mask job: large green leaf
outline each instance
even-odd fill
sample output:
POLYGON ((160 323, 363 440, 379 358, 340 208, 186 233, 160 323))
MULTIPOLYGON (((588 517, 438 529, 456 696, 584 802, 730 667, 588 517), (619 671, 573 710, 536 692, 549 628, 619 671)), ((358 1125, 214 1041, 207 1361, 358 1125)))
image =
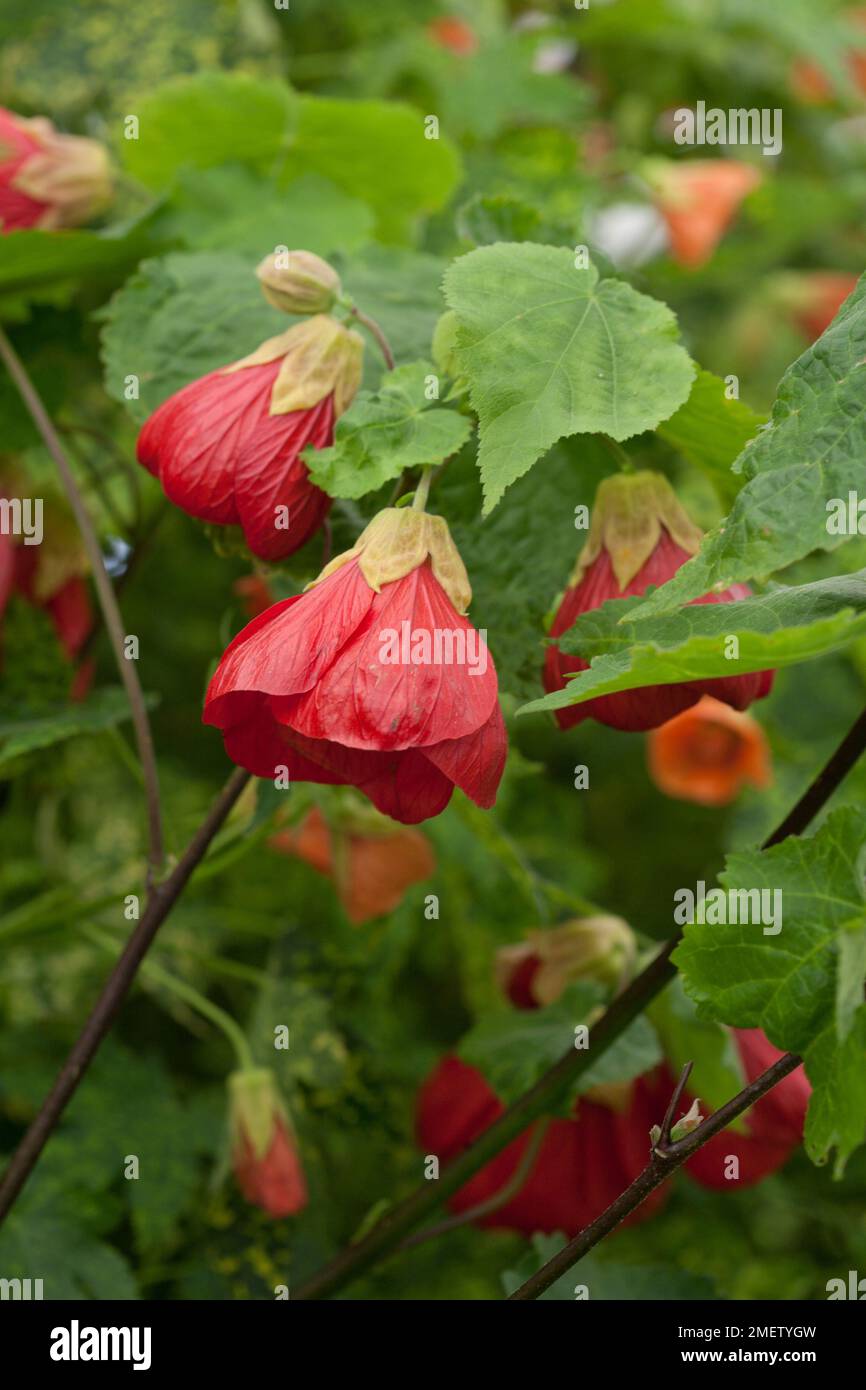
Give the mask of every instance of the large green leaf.
POLYGON ((278 245, 309 250, 326 257, 339 250, 351 250, 369 240, 373 227, 373 214, 368 204, 348 195, 331 181, 316 174, 305 175, 282 188, 247 167, 240 165, 188 172, 179 183, 158 224, 164 235, 183 240, 193 250, 227 249, 239 255, 248 255, 254 264, 278 245))
POLYGON ((713 374, 702 370, 697 374, 687 400, 673 416, 658 427, 657 433, 686 459, 708 475, 724 501, 729 503, 742 485, 742 478, 732 471, 732 465, 748 442, 753 438, 765 420, 743 402, 726 397, 726 383, 713 374))
MULTIPOLYGON (((109 687, 93 692, 84 703, 62 703, 48 709, 41 708, 30 716, 25 709, 20 709, 14 717, 0 715, 0 768, 5 767, 24 754, 44 749, 78 736, 102 732, 130 718, 129 704, 123 688, 109 687)), ((149 695, 147 705, 155 704, 155 697, 149 695)))
POLYGON ((59 231, 23 230, 9 233, 3 237, 0 259, 0 317, 21 318, 30 302, 64 303, 82 282, 107 283, 109 288, 157 244, 153 219, 147 218, 100 231, 76 230, 59 231))
POLYGON ((866 570, 853 576, 842 576, 802 586, 779 588, 732 603, 690 605, 660 616, 635 620, 634 613, 643 610, 639 600, 615 600, 582 616, 557 645, 592 662, 590 669, 569 680, 567 687, 522 707, 525 713, 568 707, 605 694, 653 685, 724 677, 797 664, 843 648, 866 633, 866 570), (738 642, 738 657, 726 655, 732 637, 738 642))
POLYGON ((509 243, 478 248, 453 263, 445 277, 445 297, 459 317, 458 355, 480 423, 479 465, 485 489, 485 511, 491 511, 510 484, 525 473, 562 436, 600 431, 620 441, 652 428, 670 416, 688 397, 695 369, 678 338, 676 319, 667 307, 614 278, 600 281, 595 267, 577 269, 572 251, 529 243, 509 243))
POLYGON ((862 280, 825 333, 788 369, 780 385, 770 424, 747 445, 735 466, 747 480, 725 521, 705 538, 698 554, 641 606, 641 616, 659 612, 733 581, 768 576, 815 550, 832 551, 848 538, 828 531, 828 503, 863 488, 863 458, 866 453, 866 282, 862 280))
POLYGON ((300 100, 297 134, 281 168, 287 181, 312 172, 327 177, 349 194, 371 205, 377 214, 377 232, 384 241, 407 241, 416 217, 444 206, 461 179, 460 155, 446 137, 426 139, 424 115, 399 102, 355 101, 306 95, 300 100))
POLYGON ((154 190, 166 187, 183 169, 203 169, 226 163, 244 163, 264 174, 275 170, 293 136, 297 119, 297 97, 285 83, 242 74, 213 71, 170 79, 137 101, 135 112, 139 122, 138 138, 121 140, 122 157, 129 172, 154 190))
POLYGON ((286 316, 266 304, 254 273, 254 263, 229 252, 173 253, 163 259, 145 262, 99 316, 103 319, 102 348, 107 392, 125 404, 136 421, 142 423, 165 398, 193 380, 252 351, 264 339, 286 329, 286 316), (132 375, 139 379, 139 398, 126 399, 126 378, 132 375))
POLYGON ((323 450, 306 449, 303 456, 314 482, 333 497, 357 498, 377 489, 409 468, 440 463, 459 451, 471 433, 471 422, 453 410, 436 406, 425 394, 425 384, 435 373, 430 363, 421 362, 406 365, 384 375, 378 393, 361 392, 347 413, 338 421, 334 446, 323 450))
MULTIPOLYGON (((777 1048, 801 1054, 814 1091, 806 1134, 807 1146, 814 1161, 823 1161, 835 1145, 837 1172, 866 1133, 866 1006, 862 1005, 863 974, 859 980, 861 1002, 844 1038, 839 1036, 837 1002, 840 966, 839 931, 850 922, 863 919, 866 908, 866 823, 858 809, 844 808, 831 815, 814 837, 791 837, 768 850, 742 852, 729 856, 719 880, 724 890, 756 890, 769 896, 761 899, 760 921, 736 922, 711 920, 689 924, 673 957, 703 1015, 740 1028, 761 1027, 777 1048)), ((748 915, 755 918, 758 899, 752 900, 748 915)), ((742 916, 739 901, 735 913, 727 909, 724 916, 742 916)), ((714 916, 708 901, 701 916, 714 916)))

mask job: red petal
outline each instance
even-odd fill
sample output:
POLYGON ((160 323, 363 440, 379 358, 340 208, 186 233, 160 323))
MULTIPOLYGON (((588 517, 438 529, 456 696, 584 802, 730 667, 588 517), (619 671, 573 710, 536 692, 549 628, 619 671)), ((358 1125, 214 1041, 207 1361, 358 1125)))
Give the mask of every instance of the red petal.
POLYGON ((251 433, 237 459, 234 484, 237 513, 250 549, 263 559, 277 560, 299 549, 318 527, 330 508, 331 499, 309 481, 309 472, 298 455, 309 444, 321 449, 333 442, 333 396, 327 396, 313 408, 267 418, 251 433), (280 505, 289 509, 288 529, 275 528, 276 509, 280 505))
POLYGON ((274 717, 283 721, 295 701, 284 699, 306 692, 318 682, 336 654, 366 616, 374 595, 355 562, 349 562, 303 595, 279 602, 246 626, 228 646, 211 681, 205 699, 204 722, 226 729, 242 720, 249 693, 257 693, 280 697, 272 706, 274 717))
POLYGON ((386 585, 373 601, 367 621, 354 634, 315 689, 297 703, 291 714, 291 726, 310 737, 330 739, 352 747, 388 750, 427 746, 473 733, 487 723, 498 696, 495 668, 485 649, 485 673, 473 676, 470 664, 412 664, 411 634, 427 634, 433 656, 435 634, 463 632, 467 659, 483 650, 474 644, 482 641, 468 621, 457 613, 426 562, 404 578, 386 585), (397 661, 382 660, 389 633, 394 633, 400 648, 397 661))
POLYGON ((451 739, 423 749, 424 756, 478 805, 486 809, 495 803, 498 787, 505 765, 507 753, 507 737, 498 699, 489 718, 484 726, 473 734, 457 739, 451 739))

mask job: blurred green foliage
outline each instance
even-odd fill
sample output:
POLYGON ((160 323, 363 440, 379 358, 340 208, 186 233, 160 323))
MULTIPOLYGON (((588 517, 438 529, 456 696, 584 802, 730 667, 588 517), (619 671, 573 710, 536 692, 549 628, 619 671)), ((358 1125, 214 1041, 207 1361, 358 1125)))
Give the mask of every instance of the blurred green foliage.
MULTIPOLYGON (((843 61, 851 35, 832 0, 620 0, 577 14, 570 4, 534 4, 547 27, 519 26, 520 4, 294 0, 286 12, 258 0, 90 1, 74 10, 57 0, 0 0, 0 103, 107 141, 124 167, 116 208, 100 228, 63 238, 52 264, 40 242, 0 248, 0 311, 50 410, 76 448, 74 466, 105 543, 122 539, 135 557, 121 590, 126 629, 140 638, 139 676, 152 701, 170 853, 179 854, 228 770, 219 736, 200 726, 201 696, 215 659, 246 617, 232 584, 250 571, 242 556, 219 557, 199 526, 165 505, 157 486, 133 461, 136 425, 181 382, 249 350, 277 321, 242 275, 279 240, 333 256, 355 301, 382 320, 400 363, 428 356, 448 260, 502 234, 568 244, 591 241, 595 214, 619 202, 646 203, 642 160, 672 151, 666 113, 686 101, 784 109, 785 152, 704 270, 685 271, 664 254, 628 271, 631 284, 674 308, 690 355, 718 376, 736 375, 749 408, 768 411, 779 375, 807 344, 772 293, 779 273, 823 269, 861 272, 866 258, 866 110, 843 61), (248 93, 242 114, 200 125, 201 106, 171 111, 181 77, 219 91, 248 93), (461 14, 479 36, 478 58, 458 58, 432 43, 424 25, 446 12, 461 14), (792 63, 816 59, 836 80, 836 94, 810 105, 791 86, 792 63), (123 118, 151 112, 161 140, 124 149, 123 118), (550 43, 573 44, 562 71, 543 76, 537 53, 550 43), (441 141, 411 146, 429 113, 441 120, 441 141), (142 400, 124 403, 124 377, 142 373, 142 400)), ((0 1275, 44 1277, 46 1297, 272 1298, 275 1285, 297 1282, 423 1176, 413 1133, 414 1092, 436 1059, 497 1010, 493 952, 594 902, 627 918, 648 942, 668 937, 673 889, 715 876, 727 850, 757 844, 802 790, 864 704, 863 649, 783 672, 759 715, 773 747, 774 786, 721 812, 664 799, 647 776, 643 738, 588 724, 564 737, 547 717, 512 719, 517 702, 538 694, 544 627, 582 539, 572 521, 612 462, 595 439, 563 440, 484 523, 472 445, 451 464, 435 491, 474 581, 473 621, 488 629, 505 696, 513 753, 496 809, 484 815, 460 797, 427 827, 439 867, 386 918, 351 927, 327 879, 269 847, 273 799, 245 797, 158 937, 152 960, 240 1020, 261 1063, 277 1066, 298 1132, 311 1200, 301 1216, 277 1223, 245 1205, 226 1176, 223 1082, 234 1061, 226 1039, 156 975, 141 980, 0 1238, 0 1275), (273 1026, 290 1024, 291 1050, 274 1055, 273 1026), (591 797, 573 789, 576 764, 591 767, 591 797), (439 919, 424 917, 425 895, 439 896, 439 919), (140 1158, 140 1179, 124 1179, 129 1154, 140 1158)), ((125 897, 143 892, 144 807, 129 726, 120 718, 111 652, 95 638, 96 694, 42 737, 13 734, 1 772, 0 1149, 10 1153, 80 1027, 112 959, 90 928, 122 947, 125 897)), ((827 1278, 866 1265, 866 1155, 861 1147, 838 1184, 802 1156, 754 1191, 710 1194, 678 1176, 663 1213, 611 1238, 592 1258, 606 1297, 820 1298, 827 1278)), ((496 1298, 539 1258, 518 1236, 461 1229, 414 1249, 360 1280, 353 1293, 364 1298, 496 1298)), ((694 432, 637 442, 646 462, 669 471, 704 526, 720 518, 731 496, 689 467, 694 432)), ((3 680, 29 672, 16 701, 56 692, 57 666, 31 612, 25 634, 17 607, 5 619, 3 680), (44 665, 26 667, 28 643, 44 665)), ((1 376, 2 450, 42 477, 38 438, 1 376)), ((833 556, 810 556, 785 576, 801 582, 864 566, 862 540, 833 556)), ((270 580, 277 595, 295 592, 321 568, 321 535, 270 580)), ((388 490, 333 509, 334 549, 345 547, 388 490)), ((704 1060, 720 1099, 726 1075, 714 1039, 704 1060)), ((843 799, 863 802, 866 767, 848 779, 843 799)), ((371 345, 364 384, 375 390, 382 367, 371 345)), ((313 795, 303 787, 288 812, 297 821, 313 795)), ((728 462, 743 441, 732 429, 728 462)))

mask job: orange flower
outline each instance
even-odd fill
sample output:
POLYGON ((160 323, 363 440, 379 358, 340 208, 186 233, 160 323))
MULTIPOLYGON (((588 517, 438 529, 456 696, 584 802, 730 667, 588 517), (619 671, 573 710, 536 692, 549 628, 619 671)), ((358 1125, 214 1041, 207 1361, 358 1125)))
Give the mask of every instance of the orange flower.
POLYGON ((427 32, 431 39, 440 46, 459 56, 470 56, 478 51, 478 37, 472 27, 460 18, 451 16, 435 19, 427 27, 427 32))
POLYGON ((409 886, 430 876, 435 871, 435 860, 429 841, 417 830, 397 826, 366 807, 345 819, 341 826, 331 826, 318 808, 314 806, 297 829, 281 831, 270 839, 270 847, 302 859, 319 872, 331 877, 350 921, 356 925, 385 914, 397 907, 409 886))
POLYGON ((743 199, 761 182, 761 172, 753 166, 736 160, 714 159, 655 165, 648 173, 656 189, 656 204, 667 225, 672 256, 682 266, 693 269, 707 262, 736 216, 743 199))
POLYGON ((723 806, 734 800, 745 783, 765 788, 771 781, 770 755, 764 731, 753 717, 705 695, 699 702, 649 734, 647 748, 650 775, 658 788, 669 796, 707 806, 723 806))

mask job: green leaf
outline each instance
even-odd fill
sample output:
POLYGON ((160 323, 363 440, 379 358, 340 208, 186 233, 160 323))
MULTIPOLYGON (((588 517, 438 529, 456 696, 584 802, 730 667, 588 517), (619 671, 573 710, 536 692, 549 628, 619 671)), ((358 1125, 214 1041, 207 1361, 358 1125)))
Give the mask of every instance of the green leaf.
MULTIPOLYGON (((91 693, 84 704, 58 704, 49 712, 43 710, 29 719, 22 710, 15 718, 0 717, 0 767, 6 766, 22 755, 52 746, 77 736, 102 732, 130 718, 129 704, 124 689, 117 687, 108 687, 91 693)), ((150 695, 146 700, 150 708, 156 703, 156 697, 150 695)))
POLYGON ((35 1209, 22 1203, 10 1215, 0 1234, 0 1268, 4 1279, 42 1279, 42 1297, 53 1300, 134 1300, 138 1297, 132 1271, 126 1260, 113 1248, 79 1226, 68 1213, 35 1209))
POLYGON ((135 421, 141 424, 164 399, 191 381, 250 352, 266 338, 286 329, 287 317, 266 304, 255 276, 253 262, 227 252, 173 253, 162 259, 145 262, 99 316, 103 320, 102 346, 106 391, 128 407, 135 421), (126 380, 131 374, 139 378, 139 398, 126 400, 126 380))
POLYGON ((331 181, 310 173, 281 188, 242 165, 188 172, 176 188, 158 223, 165 236, 183 241, 196 250, 226 249, 249 257, 252 266, 279 245, 308 250, 326 258, 339 250, 351 250, 370 240, 373 228, 373 214, 368 204, 346 194, 331 181))
POLYGON ((478 1069, 502 1101, 509 1104, 532 1086, 544 1072, 575 1045, 575 1026, 585 1022, 592 1009, 604 995, 599 985, 581 981, 570 986, 558 1001, 539 1010, 504 1009, 481 1020, 462 1039, 456 1051, 462 1060, 478 1069))
POLYGON ((542 223, 538 210, 532 205, 513 195, 505 194, 483 194, 477 193, 457 211, 457 228, 460 236, 480 246, 504 241, 513 243, 539 240, 542 223))
POLYGON ((297 135, 281 166, 286 181, 314 172, 331 180, 348 194, 373 206, 377 219, 377 236, 388 242, 407 241, 416 217, 444 206, 461 179, 460 155, 446 137, 426 139, 424 116, 407 105, 392 102, 347 100, 306 95, 300 99, 297 135))
POLYGON ((446 300, 459 316, 458 354, 480 425, 479 465, 484 486, 486 512, 492 510, 510 484, 525 473, 560 437, 600 431, 620 441, 659 425, 687 399, 695 367, 678 341, 676 319, 666 306, 613 279, 599 281, 596 268, 575 269, 573 251, 528 243, 482 247, 455 261, 444 277, 446 300))
POLYGON ((805 1057, 806 1072, 814 1087, 804 1127, 806 1150, 815 1163, 823 1163, 832 1149, 836 1152, 834 1175, 841 1178, 847 1157, 863 1143, 866 1124, 866 1006, 860 1005, 845 1041, 839 1039, 835 1027, 831 1024, 818 1034, 805 1057))
MULTIPOLYGON (((791 837, 766 851, 747 851, 729 856, 719 882, 725 890, 761 891, 761 921, 741 922, 697 921, 685 926, 684 940, 673 955, 690 995, 698 1001, 701 1014, 739 1028, 761 1027, 776 1047, 801 1054, 813 1089, 806 1145, 814 1161, 824 1161, 832 1144, 837 1148, 837 1173, 854 1147, 863 1140, 866 1123, 866 1086, 859 1078, 866 1070, 866 1011, 861 1002, 843 1042, 836 1034, 840 963, 839 930, 864 914, 866 829, 862 815, 853 808, 844 808, 832 814, 812 838, 791 837)), ((711 901, 705 902, 703 916, 712 916, 711 901)), ((748 915, 756 917, 757 898, 748 915)))
POLYGON ((238 73, 210 71, 171 79, 138 100, 135 110, 139 120, 139 137, 121 140, 123 162, 130 173, 150 188, 163 189, 182 171, 229 163, 244 163, 264 174, 277 166, 293 136, 298 114, 298 98, 284 82, 238 73))
POLYGON ((836 995, 836 1029, 840 1043, 845 1043, 855 1024, 855 1018, 863 1004, 863 983, 866 978, 866 916, 861 916, 841 925, 838 931, 838 946, 839 956, 836 995))
POLYGON ((131 1051, 111 1041, 101 1051, 86 1081, 72 1103, 62 1139, 74 1156, 75 1170, 82 1182, 98 1182, 101 1176, 121 1182, 132 1209, 132 1221, 138 1247, 145 1251, 161 1245, 169 1238, 179 1217, 201 1190, 200 1156, 211 1153, 222 1125, 221 1105, 215 1134, 211 1115, 199 1104, 191 1106, 179 1097, 169 1074, 158 1058, 131 1051), (137 1157, 139 1177, 123 1179, 128 1156, 137 1157))
POLYGON ((19 318, 28 302, 65 303, 73 291, 84 281, 112 284, 145 255, 153 251, 156 243, 153 219, 149 217, 136 222, 120 224, 101 231, 76 230, 60 231, 25 230, 10 232, 3 237, 3 253, 0 259, 0 317, 19 318))
POLYGON ((740 476, 732 472, 732 465, 746 445, 755 435, 764 422, 763 418, 738 399, 727 399, 725 381, 709 372, 700 370, 696 376, 688 399, 672 417, 658 427, 657 433, 686 459, 709 476, 724 502, 730 503, 742 485, 740 476))
POLYGON ((603 1086, 630 1081, 664 1061, 656 1030, 646 1016, 638 1016, 613 1043, 605 1052, 578 1080, 576 1091, 581 1095, 597 1086, 603 1086))
POLYGON ((435 407, 425 394, 427 378, 435 372, 430 362, 411 363, 386 374, 377 393, 362 391, 337 426, 334 446, 323 450, 308 449, 302 454, 314 482, 332 497, 357 498, 374 491, 409 468, 440 463, 458 451, 470 435, 471 421, 452 410, 435 407))
POLYGON ((724 523, 706 536, 698 554, 641 606, 640 617, 662 611, 734 581, 767 576, 816 550, 832 551, 849 537, 829 533, 828 504, 862 488, 863 460, 866 449, 866 283, 863 279, 824 334, 788 369, 781 382, 770 422, 744 450, 734 466, 747 480, 724 523))
POLYGON ((567 687, 521 707, 521 714, 563 708, 608 693, 660 684, 703 680, 783 667, 838 651, 866 633, 866 570, 855 575, 837 577, 802 586, 782 587, 732 603, 689 605, 674 612, 635 621, 634 614, 644 612, 640 599, 615 600, 585 614, 557 643, 563 651, 580 655, 592 662, 590 669, 569 680, 567 687), (726 643, 734 636, 738 642, 738 658, 726 657, 726 643))
MULTIPOLYGON (((718 1022, 700 1017, 695 1004, 685 993, 681 980, 678 976, 652 1004, 648 1012, 661 1040, 663 1052, 674 1075, 679 1075, 687 1062, 694 1063, 689 1082, 690 1091, 699 1097, 710 1110, 716 1110, 740 1091, 746 1080, 740 1058, 730 1031, 718 1022)), ((742 1127, 742 1121, 738 1120, 731 1128, 742 1127)))

